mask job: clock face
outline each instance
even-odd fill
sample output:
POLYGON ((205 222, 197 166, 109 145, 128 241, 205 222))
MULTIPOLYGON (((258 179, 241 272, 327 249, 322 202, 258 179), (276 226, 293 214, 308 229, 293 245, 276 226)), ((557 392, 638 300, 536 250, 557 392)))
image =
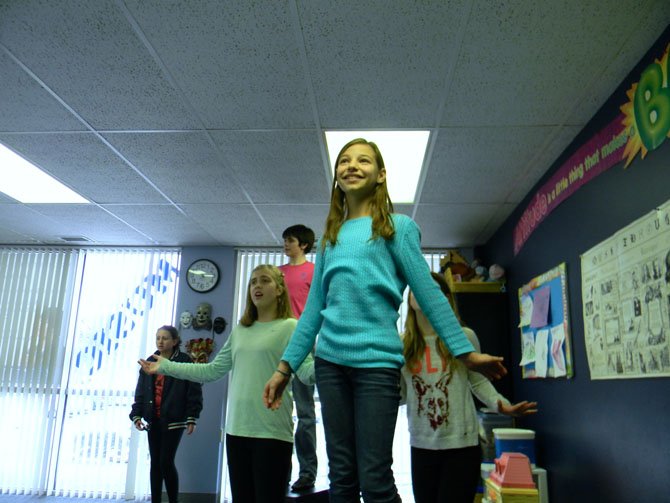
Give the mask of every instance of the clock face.
POLYGON ((194 291, 202 293, 208 292, 215 288, 219 280, 219 270, 216 264, 210 260, 204 259, 200 259, 192 263, 188 268, 186 277, 187 283, 194 291))

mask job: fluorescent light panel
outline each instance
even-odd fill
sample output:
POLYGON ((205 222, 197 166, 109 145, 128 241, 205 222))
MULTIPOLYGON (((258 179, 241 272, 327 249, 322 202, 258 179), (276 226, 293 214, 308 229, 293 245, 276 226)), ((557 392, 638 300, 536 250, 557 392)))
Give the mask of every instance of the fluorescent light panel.
POLYGON ((49 175, 4 146, 0 143, 0 191, 12 198, 23 203, 88 203, 90 202, 49 175))
POLYGON ((362 138, 376 143, 382 153, 387 173, 387 185, 390 197, 393 203, 414 203, 418 183, 423 164, 429 136, 429 131, 325 131, 330 164, 333 168, 337 156, 342 147, 351 140, 357 138, 362 138))

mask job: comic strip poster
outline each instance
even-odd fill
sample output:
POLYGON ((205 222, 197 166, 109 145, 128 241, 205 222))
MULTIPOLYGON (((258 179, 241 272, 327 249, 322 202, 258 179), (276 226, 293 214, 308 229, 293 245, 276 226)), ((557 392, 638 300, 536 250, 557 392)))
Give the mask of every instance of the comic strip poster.
POLYGON ((581 258, 583 312, 585 345, 592 379, 636 378, 670 376, 670 200, 583 254, 581 258))

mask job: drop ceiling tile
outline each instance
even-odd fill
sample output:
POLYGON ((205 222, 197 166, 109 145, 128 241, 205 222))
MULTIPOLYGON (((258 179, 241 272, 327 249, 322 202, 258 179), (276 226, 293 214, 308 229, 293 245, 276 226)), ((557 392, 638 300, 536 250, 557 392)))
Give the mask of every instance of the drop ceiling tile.
POLYGON ((10 245, 14 244, 15 245, 35 245, 40 244, 40 241, 32 237, 3 228, 0 225, 0 240, 1 246, 10 245))
POLYGON ((512 185, 518 177, 528 169, 528 165, 534 155, 548 143, 556 128, 518 128, 449 128, 440 130, 433 150, 420 199, 421 203, 502 203, 512 189, 512 185))
POLYGON ((434 248, 469 247, 484 243, 476 241, 480 234, 486 229, 488 224, 495 216, 495 212, 500 206, 493 204, 419 204, 415 218, 422 232, 422 247, 427 248, 434 248))
POLYGON ((31 77, 3 52, 0 49, 0 104, 2 104, 2 112, 0 116, 0 131, 7 132, 34 131, 69 131, 84 130, 84 125, 78 120, 31 77))
POLYGON ((301 204, 263 204, 256 207, 276 236, 280 239, 284 230, 288 227, 293 225, 300 224, 305 225, 313 230, 317 239, 322 235, 329 208, 329 204, 315 204, 311 205, 301 204))
POLYGON ((474 242, 474 243, 481 244, 487 243, 500 227, 503 225, 513 212, 517 206, 517 204, 502 203, 492 213, 492 217, 486 225, 482 227, 480 232, 474 242))
POLYGON ((307 0, 299 2, 298 6, 309 67, 322 126, 326 128, 422 128, 435 126, 449 73, 459 50, 459 24, 464 22, 467 11, 465 3, 456 1, 432 2, 357 2, 354 7, 344 7, 340 2, 316 2, 307 0))
POLYGON ((131 1, 126 4, 190 101, 207 128, 293 128, 314 127, 314 116, 310 103, 305 73, 297 43, 296 31, 301 27, 292 25, 289 4, 285 2, 224 2, 210 0, 193 2, 131 1))
MULTIPOLYGON (((475 0, 448 98, 442 126, 539 125, 562 125, 579 106, 583 96, 602 74, 625 38, 636 28, 630 22, 639 15, 640 7, 637 2, 617 2, 609 3, 603 16, 603 5, 598 2, 525 2, 492 4, 486 0, 475 0)), ((584 122, 596 109, 591 109, 578 119, 584 122)))
POLYGON ((212 243, 212 237, 196 222, 187 217, 177 207, 170 205, 105 205, 104 208, 111 213, 140 231, 158 244, 188 246, 207 245, 212 243))
POLYGON ((0 135, 1 142, 87 199, 97 203, 166 202, 165 198, 122 160, 92 133, 62 133, 57 134, 40 134, 0 135))
POLYGON ((200 204, 196 205, 179 205, 189 218, 196 222, 221 245, 240 246, 280 246, 281 235, 273 237, 261 219, 251 205, 233 204, 200 204))
POLYGON ((0 204, 15 204, 18 202, 12 198, 1 192, 0 193, 0 204))
POLYGON ((99 129, 184 129, 197 127, 197 122, 182 102, 182 98, 169 82, 154 59, 135 33, 119 6, 113 2, 49 2, 37 0, 24 0, 20 2, 3 2, 0 6, 0 16, 3 20, 0 41, 50 88, 92 126, 99 129))
POLYGON ((59 222, 58 232, 52 235, 57 237, 64 236, 84 236, 97 244, 114 245, 152 245, 157 244, 138 230, 110 214, 102 208, 94 205, 66 204, 31 204, 26 206, 43 216, 55 222, 59 222))
POLYGON ((234 180, 228 167, 224 165, 216 147, 209 142, 204 132, 181 133, 142 133, 104 134, 105 138, 129 161, 175 203, 179 204, 210 203, 234 203, 249 202, 240 187, 234 180))
MULTIPOLYGON (((44 214, 36 210, 34 205, 14 204, 5 204, 0 209, 0 227, 6 230, 23 236, 28 240, 33 240, 42 243, 56 243, 63 244, 60 236, 71 235, 70 230, 72 226, 70 222, 60 220, 44 214)), ((1 242, 5 244, 9 242, 5 241, 1 242)), ((12 243, 15 241, 8 241, 12 243)))
POLYGON ((322 158, 316 131, 211 131, 212 137, 223 153, 227 164, 234 172, 237 180, 245 189, 255 203, 290 203, 317 204, 330 203, 330 180, 326 178, 325 162, 322 158))
MULTIPOLYGON (((654 0, 649 7, 639 10, 633 24, 634 30, 628 37, 620 40, 615 52, 612 47, 612 56, 606 60, 606 67, 601 75, 597 77, 583 99, 583 106, 577 107, 568 119, 570 123, 583 123, 588 121, 607 100, 633 69, 665 29, 670 18, 670 3, 666 0, 654 0)), ((622 105, 629 100, 623 91, 619 97, 622 105)), ((661 57, 659 52, 656 58, 661 57)))
POLYGON ((554 129, 550 140, 550 144, 532 153, 532 159, 528 164, 525 172, 520 173, 518 177, 508 187, 510 191, 505 198, 505 202, 519 204, 534 187, 545 175, 547 171, 570 144, 581 129, 581 127, 575 126, 566 126, 554 129))

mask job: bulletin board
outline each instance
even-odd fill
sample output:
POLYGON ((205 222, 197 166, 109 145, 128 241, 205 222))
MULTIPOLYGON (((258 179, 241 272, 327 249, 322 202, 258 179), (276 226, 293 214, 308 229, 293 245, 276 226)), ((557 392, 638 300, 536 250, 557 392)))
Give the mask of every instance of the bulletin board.
POLYGON ((534 278, 528 283, 519 288, 520 324, 522 353, 520 363, 523 378, 573 378, 573 372, 567 291, 566 264, 563 263, 545 273, 534 278))

